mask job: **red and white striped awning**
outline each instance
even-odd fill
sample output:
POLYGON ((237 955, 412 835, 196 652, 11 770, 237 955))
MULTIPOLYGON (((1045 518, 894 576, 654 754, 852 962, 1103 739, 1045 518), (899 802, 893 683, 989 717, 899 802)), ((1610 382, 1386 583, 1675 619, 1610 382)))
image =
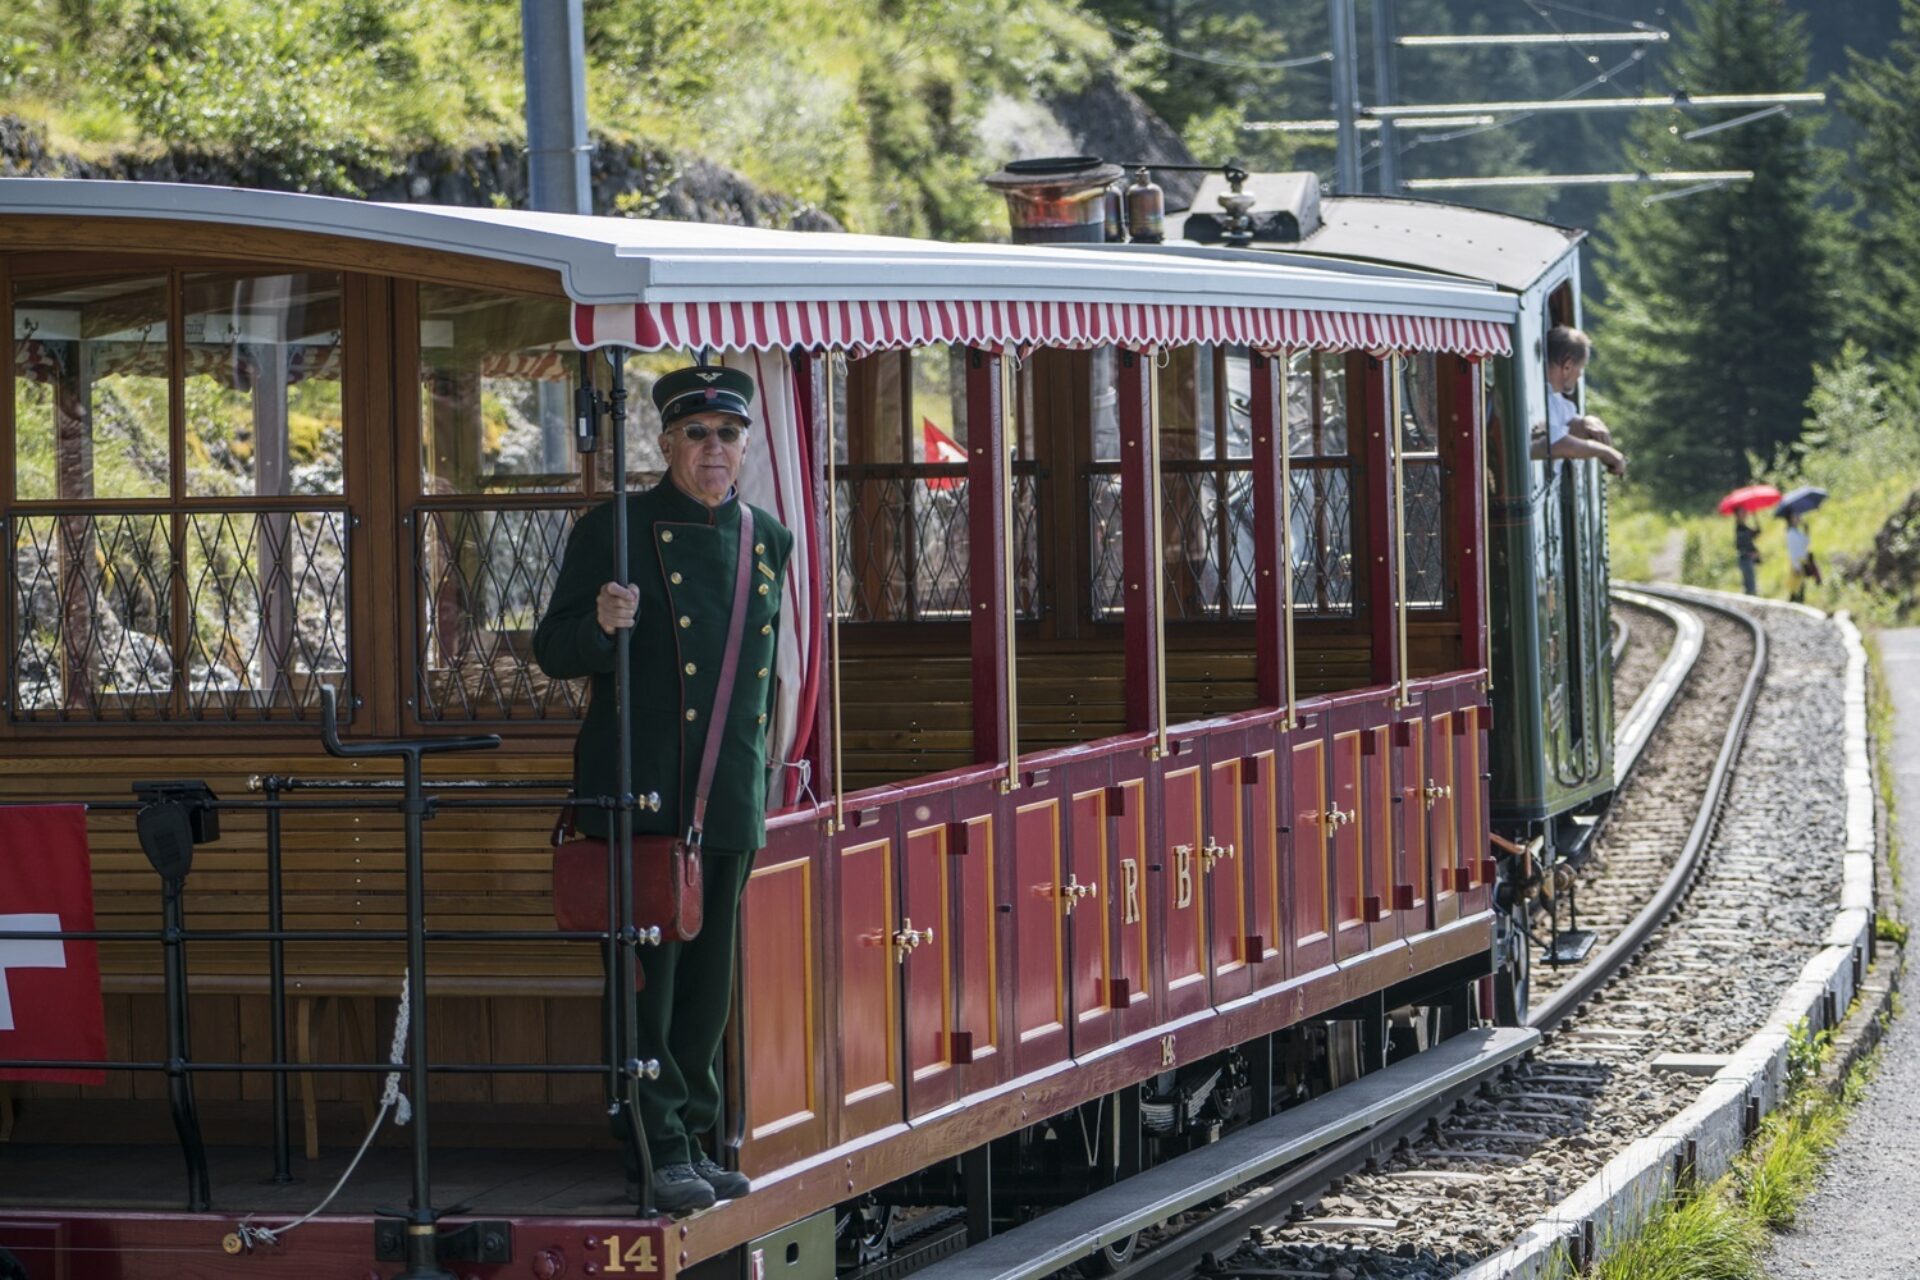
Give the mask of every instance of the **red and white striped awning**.
POLYGON ((1039 346, 1081 348, 1111 345, 1134 348, 1205 343, 1299 350, 1431 351, 1469 356, 1505 356, 1511 351, 1508 328, 1496 322, 1463 318, 1229 306, 1104 303, 892 300, 575 305, 574 340, 583 348, 761 350, 775 348, 878 350, 955 343, 993 350, 1039 346))

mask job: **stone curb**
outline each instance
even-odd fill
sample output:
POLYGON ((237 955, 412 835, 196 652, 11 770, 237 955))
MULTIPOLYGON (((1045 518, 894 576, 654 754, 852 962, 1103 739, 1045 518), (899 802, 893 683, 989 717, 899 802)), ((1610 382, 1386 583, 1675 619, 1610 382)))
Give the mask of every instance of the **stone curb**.
MULTIPOLYGON (((1897 985, 1896 975, 1868 974, 1875 940, 1875 796, 1868 756, 1865 649, 1851 619, 1844 612, 1834 615, 1847 657, 1843 687, 1847 824, 1840 905, 1824 944, 1778 1001, 1768 1021, 1739 1050, 1693 1103, 1653 1132, 1617 1153, 1595 1176, 1517 1238, 1512 1246, 1461 1274, 1468 1280, 1563 1275, 1569 1263, 1584 1269, 1606 1254, 1611 1242, 1630 1238, 1675 1190, 1696 1182, 1711 1182, 1728 1171, 1765 1114, 1779 1106, 1785 1089, 1792 1029, 1803 1021, 1811 1033, 1837 1027, 1858 996, 1868 996, 1840 1036, 1853 1041, 1849 1065, 1870 1047, 1860 1023, 1877 1024, 1897 985)), ((1819 611, 1782 602, 1763 602, 1825 618, 1819 611)), ((1723 596, 1727 593, 1698 591, 1701 596, 1723 596)))

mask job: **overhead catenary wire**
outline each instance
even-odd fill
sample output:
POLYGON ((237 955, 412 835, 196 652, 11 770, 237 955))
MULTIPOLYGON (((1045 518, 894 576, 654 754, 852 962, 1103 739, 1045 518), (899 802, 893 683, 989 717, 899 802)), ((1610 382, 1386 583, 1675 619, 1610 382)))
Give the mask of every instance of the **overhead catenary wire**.
POLYGON ((1605 173, 1508 175, 1483 177, 1466 176, 1411 179, 1402 184, 1409 189, 1432 190, 1542 186, 1578 186, 1669 183, 1719 184, 1752 180, 1755 175, 1753 170, 1719 170, 1713 171, 1623 172, 1605 173))
POLYGON ((1616 33, 1604 32, 1590 32, 1555 34, 1529 33, 1412 35, 1398 37, 1394 44, 1404 48, 1465 48, 1531 46, 1547 46, 1575 41, 1585 44, 1657 44, 1666 42, 1671 36, 1665 30, 1654 30, 1616 33))
POLYGON ((1695 141, 1714 134, 1778 115, 1786 115, 1789 109, 1784 103, 1774 105, 1730 119, 1702 126, 1681 134, 1683 141, 1695 141))
POLYGON ((1333 52, 1327 51, 1281 60, 1256 60, 1237 58, 1204 50, 1185 49, 1172 43, 1159 33, 1147 28, 1130 28, 1116 25, 1095 17, 1094 21, 1112 35, 1136 44, 1147 42, 1155 43, 1170 57, 1241 70, 1279 71, 1323 66, 1333 60, 1333 52))

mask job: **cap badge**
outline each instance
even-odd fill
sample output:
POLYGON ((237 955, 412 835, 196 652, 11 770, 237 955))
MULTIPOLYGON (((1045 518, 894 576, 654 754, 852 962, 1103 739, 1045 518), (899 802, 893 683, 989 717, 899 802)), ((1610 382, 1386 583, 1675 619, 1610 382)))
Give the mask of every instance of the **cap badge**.
POLYGON ((701 380, 709 384, 715 382, 722 376, 720 372, 705 372, 703 371, 696 374, 701 380))

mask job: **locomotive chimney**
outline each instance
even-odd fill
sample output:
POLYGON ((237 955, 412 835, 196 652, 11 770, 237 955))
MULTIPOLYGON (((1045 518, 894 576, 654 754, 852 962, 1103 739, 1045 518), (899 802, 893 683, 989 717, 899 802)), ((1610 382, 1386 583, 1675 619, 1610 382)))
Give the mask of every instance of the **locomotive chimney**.
POLYGON ((1125 172, 1119 166, 1086 156, 1038 158, 1014 161, 985 179, 987 185, 1001 192, 1007 201, 1014 244, 1060 243, 1103 243, 1107 238, 1106 192, 1125 172))

